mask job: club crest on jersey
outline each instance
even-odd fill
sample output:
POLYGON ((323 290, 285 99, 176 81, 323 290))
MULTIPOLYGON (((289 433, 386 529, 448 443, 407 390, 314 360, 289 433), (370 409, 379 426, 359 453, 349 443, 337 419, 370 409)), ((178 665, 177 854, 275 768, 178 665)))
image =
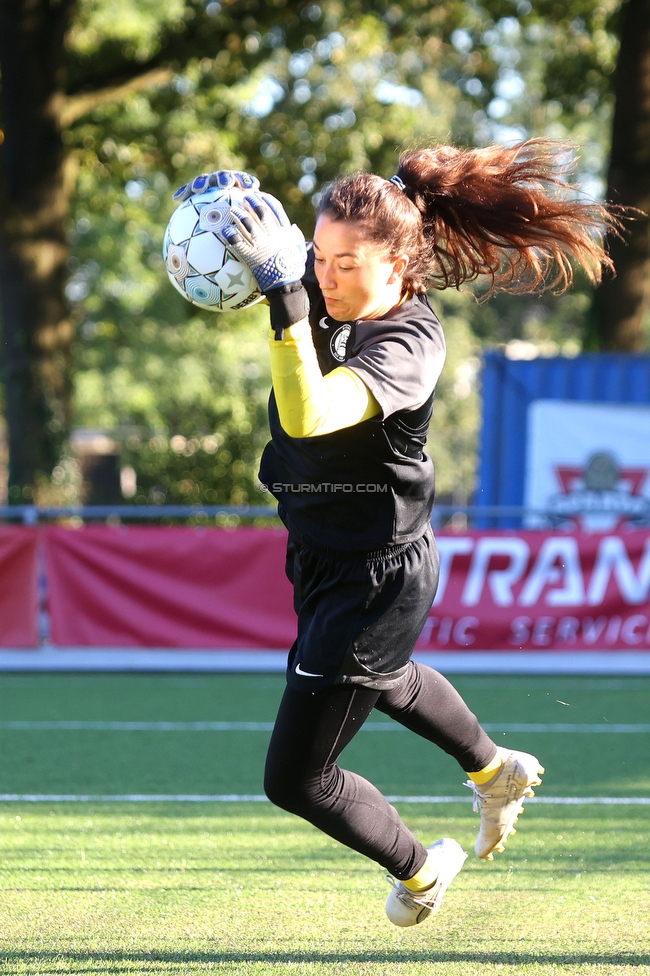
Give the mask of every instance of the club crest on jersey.
POLYGON ((340 362, 344 362, 347 357, 347 344, 353 327, 349 323, 344 325, 333 334, 330 340, 330 350, 333 357, 340 362))

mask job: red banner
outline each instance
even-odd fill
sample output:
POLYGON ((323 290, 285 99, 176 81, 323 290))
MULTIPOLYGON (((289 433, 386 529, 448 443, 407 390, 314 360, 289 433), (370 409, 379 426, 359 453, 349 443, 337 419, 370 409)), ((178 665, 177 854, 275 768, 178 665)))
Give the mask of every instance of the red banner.
MULTIPOLYGON (((290 585, 284 575, 285 530, 240 528, 232 532, 218 528, 101 527, 73 530, 55 527, 45 529, 52 637, 55 644, 67 646, 288 649, 296 635, 290 585)), ((442 533, 437 537, 441 558, 440 587, 417 649, 436 651, 650 650, 650 532, 635 531, 606 534, 484 531, 460 534, 442 533)))
POLYGON ((232 530, 179 527, 90 527, 74 530, 50 526, 45 533, 52 641, 61 646, 216 648, 288 648, 294 640, 295 622, 291 604, 291 587, 284 574, 285 530, 242 528, 232 530))
POLYGON ((4 526, 0 528, 0 646, 16 648, 34 648, 38 643, 37 620, 37 535, 35 530, 22 527, 4 526))
POLYGON ((650 532, 634 531, 608 534, 523 532, 497 532, 439 535, 441 567, 438 593, 417 648, 424 650, 646 650, 650 648, 650 532))

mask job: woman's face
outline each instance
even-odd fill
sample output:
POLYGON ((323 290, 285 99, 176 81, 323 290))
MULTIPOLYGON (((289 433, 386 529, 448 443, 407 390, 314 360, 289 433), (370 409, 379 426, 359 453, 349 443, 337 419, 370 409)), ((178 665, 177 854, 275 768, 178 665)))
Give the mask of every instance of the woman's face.
POLYGON ((409 258, 404 254, 393 260, 367 237, 362 223, 333 219, 325 214, 319 217, 314 233, 315 273, 325 301, 328 314, 339 321, 378 318, 399 304, 402 299, 402 280, 409 258))

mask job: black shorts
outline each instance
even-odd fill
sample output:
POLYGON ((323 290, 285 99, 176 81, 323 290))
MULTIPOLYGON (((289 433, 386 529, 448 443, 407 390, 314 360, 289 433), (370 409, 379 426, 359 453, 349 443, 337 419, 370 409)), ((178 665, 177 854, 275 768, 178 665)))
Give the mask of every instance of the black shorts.
POLYGON ((380 690, 390 689, 399 681, 406 668, 430 610, 438 583, 439 555, 431 527, 415 542, 365 553, 335 551, 290 537, 287 552, 287 574, 294 586, 294 605, 298 618, 298 635, 288 656, 287 685, 299 691, 315 691, 333 684, 354 683, 380 690))

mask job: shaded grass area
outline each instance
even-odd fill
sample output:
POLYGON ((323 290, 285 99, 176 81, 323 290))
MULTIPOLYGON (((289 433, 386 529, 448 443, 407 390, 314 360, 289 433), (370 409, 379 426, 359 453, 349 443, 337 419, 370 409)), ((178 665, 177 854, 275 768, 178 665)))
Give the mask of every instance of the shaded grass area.
MULTIPOLYGON (((538 974, 618 974, 650 972, 650 952, 647 941, 650 810, 581 808, 569 816, 560 808, 530 808, 505 854, 490 865, 471 857, 449 891, 439 915, 414 929, 398 930, 385 920, 383 905, 388 889, 380 868, 335 843, 302 822, 265 805, 157 804, 0 805, 0 970, 7 976, 30 973, 145 974, 251 973, 332 974, 448 974, 468 976, 505 972, 538 974)), ((476 821, 464 804, 399 807, 405 819, 427 844, 442 834, 456 837, 467 850, 474 841, 476 821)))
MULTIPOLYGON (((260 793, 268 732, 192 732, 0 731, 0 793, 196 793, 205 794, 260 793)), ((157 721, 272 721, 284 686, 281 675, 75 675, 1 674, 0 679, 0 716, 5 720, 53 719, 157 721)), ((516 676, 459 676, 453 681, 483 722, 647 723, 650 718, 650 679, 516 676)), ((650 737, 646 734, 614 734, 492 733, 496 742, 537 754, 546 768, 544 795, 650 796, 650 737)), ((461 795, 464 776, 453 760, 416 736, 395 726, 395 732, 362 732, 345 751, 344 763, 373 780, 384 792, 401 795, 461 795)), ((387 718, 377 712, 373 720, 385 722, 387 718)))

